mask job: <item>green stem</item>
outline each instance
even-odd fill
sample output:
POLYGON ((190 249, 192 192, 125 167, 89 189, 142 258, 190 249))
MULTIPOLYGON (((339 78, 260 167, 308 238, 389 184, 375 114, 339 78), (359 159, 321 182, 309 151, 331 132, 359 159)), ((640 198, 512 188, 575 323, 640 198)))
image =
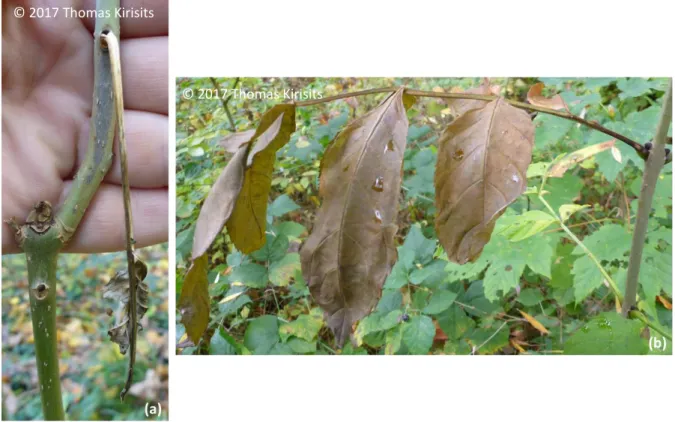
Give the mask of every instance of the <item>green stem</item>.
POLYGON ((671 78, 664 99, 660 119, 653 142, 653 148, 647 160, 638 205, 638 210, 634 230, 627 274, 625 299, 622 309, 622 313, 625 317, 635 305, 641 261, 646 238, 647 227, 655 189, 659 175, 664 164, 666 136, 671 123, 672 113, 672 80, 671 78))
POLYGON ((546 200, 539 194, 539 198, 553 216, 557 219, 558 223, 566 233, 586 254, 589 257, 599 270, 620 302, 624 300, 621 292, 616 284, 609 274, 606 271, 598 259, 594 255, 572 231, 568 228, 546 200))
POLYGON ((23 244, 27 262, 28 276, 30 291, 30 304, 39 384, 44 420, 65 420, 61 392, 57 343, 56 314, 56 272, 58 253, 62 245, 56 230, 50 230, 43 235, 29 229, 23 244))
POLYGON ((659 327, 655 324, 650 321, 642 312, 634 310, 629 312, 630 318, 640 320, 652 329, 665 337, 672 342, 672 338, 671 334, 666 332, 659 327))
POLYGON ((36 361, 44 420, 66 420, 62 399, 59 372, 56 320, 56 296, 57 284, 56 271, 59 252, 73 235, 87 208, 112 162, 112 148, 114 140, 115 116, 112 94, 112 81, 108 56, 101 47, 100 36, 103 30, 119 32, 119 20, 113 10, 119 6, 119 0, 98 0, 96 9, 108 11, 103 18, 97 18, 94 40, 94 58, 95 80, 89 145, 86 156, 73 181, 73 185, 57 215, 53 215, 51 203, 39 201, 26 219, 25 224, 19 225, 13 217, 6 222, 14 229, 17 242, 25 252, 30 290, 31 315, 36 353, 36 361))
POLYGON ((94 90, 92 106, 92 117, 90 121, 90 136, 86 156, 75 177, 71 189, 58 213, 57 218, 65 227, 64 243, 68 241, 84 215, 86 209, 111 166, 113 155, 112 151, 114 140, 116 116, 112 91, 112 76, 109 56, 105 51, 100 41, 101 33, 105 30, 112 31, 119 39, 119 20, 113 11, 119 7, 119 0, 97 0, 97 11, 105 10, 109 13, 100 13, 96 21, 94 37, 94 90))

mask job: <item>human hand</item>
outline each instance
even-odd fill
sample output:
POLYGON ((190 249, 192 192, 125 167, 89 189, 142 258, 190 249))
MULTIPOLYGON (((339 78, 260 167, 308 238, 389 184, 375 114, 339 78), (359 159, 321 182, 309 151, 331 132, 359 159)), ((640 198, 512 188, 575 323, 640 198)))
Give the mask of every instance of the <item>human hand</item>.
MULTIPOLYGON (((93 41, 94 20, 66 16, 61 8, 69 6, 62 1, 44 2, 24 0, 3 3, 2 174, 2 219, 14 218, 23 221, 36 203, 42 200, 50 201, 57 210, 68 192, 73 178, 86 154, 92 105, 94 73, 93 62, 93 41), (59 7, 59 14, 54 18, 32 19, 27 16, 31 7, 59 7), (23 18, 14 17, 13 11, 20 5, 27 13, 23 18)), ((168 237, 168 1, 123 1, 121 6, 128 9, 144 7, 153 12, 153 18, 121 18, 121 53, 125 108, 124 118, 136 246, 140 247, 165 241, 168 237)), ((124 212, 120 168, 115 144, 112 166, 99 188, 65 251, 94 253, 125 249, 124 212)), ((12 230, 4 224, 2 234, 2 253, 19 252, 12 230)), ((96 1, 85 1, 83 10, 94 10, 96 1)), ((69 5, 76 9, 76 1, 69 5)))

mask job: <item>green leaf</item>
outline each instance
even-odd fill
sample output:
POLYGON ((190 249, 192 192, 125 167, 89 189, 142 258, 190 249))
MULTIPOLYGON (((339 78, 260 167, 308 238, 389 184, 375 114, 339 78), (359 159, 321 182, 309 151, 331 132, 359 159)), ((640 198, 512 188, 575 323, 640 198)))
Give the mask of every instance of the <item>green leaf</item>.
POLYGON ((580 195, 580 191, 583 186, 583 182, 580 177, 571 172, 566 172, 562 178, 549 178, 544 188, 545 191, 549 191, 544 196, 544 198, 551 206, 555 210, 559 209, 562 205, 574 203, 575 199, 580 195))
POLYGON ((517 297, 516 301, 526 306, 533 306, 539 303, 545 299, 539 289, 531 288, 526 288, 528 289, 523 289, 517 297))
POLYGON ((582 209, 588 208, 589 205, 566 204, 559 207, 559 213, 560 217, 564 223, 569 219, 570 216, 582 209))
POLYGON ((424 315, 418 316, 411 316, 409 321, 403 326, 402 340, 409 350, 410 354, 419 355, 427 354, 431 348, 435 334, 435 327, 431 318, 424 315))
POLYGON ((309 315, 304 314, 297 317, 297 319, 289 323, 283 323, 279 328, 279 333, 281 340, 285 342, 292 336, 302 339, 308 342, 315 341, 319 331, 323 325, 323 319, 320 313, 315 312, 309 315))
POLYGON ((314 354, 317 350, 317 346, 316 341, 310 342, 297 338, 291 338, 286 344, 294 353, 299 354, 314 354))
POLYGON ((572 273, 574 277, 574 292, 575 300, 578 304, 582 301, 596 289, 600 287, 603 283, 603 276, 593 261, 588 256, 584 255, 576 260, 573 266, 572 273))
POLYGON ((289 238, 298 239, 304 234, 307 230, 303 225, 295 222, 290 221, 287 221, 276 224, 273 229, 274 233, 278 236, 285 236, 289 238))
POLYGON ((289 242, 288 238, 283 235, 275 236, 267 233, 265 243, 260 249, 253 252, 250 256, 256 260, 262 262, 271 262, 281 260, 285 255, 288 248, 289 242))
POLYGON ((540 113, 534 118, 535 130, 535 148, 542 150, 550 146, 555 145, 565 138, 569 131, 573 128, 574 122, 547 114, 540 113))
POLYGON ((433 293, 429 302, 427 306, 423 309, 423 313, 431 315, 435 315, 441 313, 449 308, 453 304, 458 294, 447 290, 440 290, 433 293))
POLYGON ((401 310, 393 310, 385 315, 384 317, 380 318, 378 325, 378 329, 381 331, 385 331, 390 329, 400 324, 403 313, 401 310))
POLYGON ((284 194, 278 197, 269 205, 268 210, 268 214, 274 217, 279 217, 283 215, 296 210, 300 208, 290 197, 284 194))
POLYGON ((658 82, 653 81, 643 78, 638 78, 635 77, 631 78, 622 78, 618 80, 617 87, 622 91, 619 95, 620 100, 624 100, 628 98, 639 97, 645 94, 650 94, 651 89, 660 87, 659 86, 658 82))
POLYGON ((552 264, 551 271, 551 277, 550 286, 559 289, 567 289, 573 286, 572 268, 576 257, 571 254, 575 246, 571 244, 558 243, 555 255, 557 257, 552 264))
MULTIPOLYGON (((252 301, 248 295, 242 294, 230 301, 224 302, 219 303, 219 311, 222 317, 237 313, 242 307, 249 303, 252 303, 252 301)), ((229 293, 234 289, 230 289, 224 298, 226 298, 233 293, 229 293)))
POLYGON ((269 278, 271 283, 277 286, 287 286, 296 271, 301 268, 299 253, 286 254, 282 259, 272 263, 269 268, 269 278))
POLYGON ((381 312, 385 314, 390 312, 401 307, 402 301, 402 294, 400 290, 384 290, 381 298, 377 305, 376 310, 381 312))
POLYGON ((233 269, 229 277, 230 283, 239 282, 246 286, 253 288, 263 288, 267 285, 268 279, 268 273, 266 268, 261 265, 253 263, 247 263, 233 269))
POLYGON ((256 318, 249 322, 244 335, 244 346, 254 354, 267 354, 271 352, 275 345, 279 342, 278 323, 276 316, 270 315, 265 315, 260 317, 256 318))
POLYGON ((220 327, 213 335, 210 341, 210 346, 209 350, 211 355, 237 355, 237 344, 233 337, 232 337, 225 331, 223 327, 220 327))
POLYGON ((494 235, 486 247, 483 253, 490 261, 490 265, 485 274, 484 281, 485 297, 492 302, 497 299, 499 290, 505 294, 517 286, 526 265, 534 272, 550 278, 551 274, 550 269, 553 256, 553 249, 550 244, 550 238, 543 236, 534 236, 519 242, 511 242, 499 235, 494 235))
POLYGON ((423 234, 419 225, 415 224, 410 227, 410 229, 402 246, 402 249, 414 252, 414 261, 418 263, 425 264, 429 262, 433 257, 434 252, 436 248, 436 241, 428 239, 423 234))
POLYGON ((455 304, 437 316, 437 320, 440 327, 450 340, 454 340, 459 339, 462 335, 475 326, 475 321, 467 315, 461 307, 455 304))
POLYGON ((546 212, 537 210, 532 210, 519 215, 511 215, 500 218, 500 226, 493 233, 500 234, 513 242, 520 241, 532 236, 543 231, 549 226, 557 221, 555 217, 546 212))
POLYGON ((509 330, 507 325, 502 327, 501 322, 500 324, 489 328, 478 328, 472 331, 468 339, 473 347, 477 349, 476 354, 493 354, 509 344, 509 330))
POLYGON ((648 342, 640 336, 644 326, 640 321, 627 319, 614 312, 605 312, 592 319, 570 337, 564 344, 564 353, 578 355, 635 355, 648 354, 648 342))
MULTIPOLYGON (((631 234, 622 226, 615 224, 605 224, 595 232, 583 239, 584 245, 601 261, 627 260, 626 254, 630 251, 631 241, 631 234)), ((586 254, 579 245, 574 249, 573 254, 577 255, 586 254)))
POLYGON ((447 277, 447 273, 445 271, 446 262, 441 260, 433 260, 432 262, 420 269, 415 269, 410 275, 410 282, 415 285, 419 285, 424 283, 428 285, 433 285, 440 282, 447 277))
POLYGON ((384 351, 386 355, 391 355, 395 354, 400 350, 403 336, 403 332, 405 327, 404 325, 400 325, 395 329, 391 330, 386 333, 385 346, 385 351, 384 351))

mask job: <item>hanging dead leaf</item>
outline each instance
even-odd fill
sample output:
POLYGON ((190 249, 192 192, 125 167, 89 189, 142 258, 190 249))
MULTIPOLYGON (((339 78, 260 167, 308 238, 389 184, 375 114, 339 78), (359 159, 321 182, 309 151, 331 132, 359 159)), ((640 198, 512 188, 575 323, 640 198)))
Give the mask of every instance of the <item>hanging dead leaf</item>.
POLYGON ((256 131, 252 129, 243 132, 239 132, 228 135, 222 139, 219 143, 226 151, 232 153, 236 153, 244 144, 249 143, 251 139, 254 135, 256 131))
POLYGON ((531 160, 534 136, 534 127, 527 113, 512 106, 500 98, 489 103, 483 108, 469 111, 451 123, 441 136, 435 178, 437 216, 436 221, 436 230, 450 260, 461 264, 477 259, 491 236, 496 220, 515 199, 524 192, 527 186, 526 172, 531 160))
POLYGON ((549 331, 537 320, 533 317, 527 313, 520 310, 518 310, 521 315, 536 329, 541 333, 544 334, 549 334, 549 331))
POLYGON ((376 108, 352 122, 342 130, 326 150, 322 161, 319 192, 323 202, 318 212, 312 232, 300 251, 303 275, 308 282, 312 297, 324 310, 327 324, 334 333, 339 348, 351 333, 352 325, 369 313, 380 297, 382 286, 397 257, 394 241, 394 236, 397 230, 396 221, 401 180, 402 163, 408 127, 403 88, 394 93, 376 108))
POLYGON ((249 153, 247 160, 242 187, 231 214, 226 223, 231 240, 240 251, 247 254, 259 249, 265 243, 266 213, 269 194, 271 186, 273 168, 276 158, 276 152, 288 142, 291 135, 295 130, 295 106, 291 104, 280 104, 275 106, 262 116, 260 124, 251 140, 253 144, 249 153))
POLYGON ((191 340, 197 345, 208 324, 209 318, 209 298, 207 272, 208 258, 206 254, 194 259, 184 279, 180 297, 177 305, 182 317, 182 322, 191 340))
MULTIPOLYGON (((454 98, 445 100, 455 116, 459 116, 469 111, 482 108, 488 103, 488 101, 465 99, 455 99, 454 98)), ((451 92, 456 93, 461 93, 483 95, 499 95, 499 86, 490 87, 490 78, 484 78, 482 84, 478 87, 472 88, 465 91, 452 89, 451 92)))
POLYGON ((598 153, 613 147, 616 141, 613 140, 589 146, 567 154, 556 160, 552 164, 547 173, 548 177, 563 177, 565 172, 578 163, 585 160, 598 153))
POLYGON ((233 156, 212 187, 201 208, 196 224, 193 238, 192 259, 202 256, 206 252, 229 218, 241 189, 244 178, 245 164, 248 148, 243 146, 233 156))
POLYGON ((550 98, 547 97, 542 94, 545 84, 540 82, 531 87, 528 92, 527 97, 527 101, 531 104, 538 106, 556 110, 566 110, 569 114, 569 109, 567 105, 560 95, 557 94, 550 98))
MULTIPOLYGON (((127 270, 122 270, 117 272, 103 288, 103 297, 109 299, 115 300, 119 303, 117 311, 115 313, 115 321, 113 326, 108 332, 111 340, 119 345, 120 353, 125 354, 130 346, 131 340, 129 334, 131 330, 129 326, 130 322, 129 295, 129 278, 127 270)), ((141 260, 135 260, 135 268, 138 282, 136 299, 137 321, 141 320, 148 309, 148 304, 149 290, 147 284, 143 281, 147 275, 147 267, 141 260)), ((143 328, 139 324, 139 329, 143 328)))
POLYGON ((655 298, 668 310, 672 310, 672 305, 668 300, 668 299, 660 295, 659 295, 655 298))

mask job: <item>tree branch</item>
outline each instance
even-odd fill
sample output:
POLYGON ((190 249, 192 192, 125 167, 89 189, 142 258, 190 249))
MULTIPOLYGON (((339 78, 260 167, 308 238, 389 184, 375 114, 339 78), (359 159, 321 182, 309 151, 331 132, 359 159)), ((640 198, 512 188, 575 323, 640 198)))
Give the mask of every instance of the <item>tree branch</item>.
POLYGON ((671 78, 665 95, 660 118, 655 135, 651 152, 647 160, 639 199, 637 216, 633 236, 626 281, 625 299, 622 309, 622 314, 626 317, 635 304, 636 300, 639 273, 646 236, 648 222, 651 211, 654 193, 658 178, 664 163, 666 136, 671 123, 672 115, 672 80, 671 78))
MULTIPOLYGON (((593 121, 586 120, 578 116, 564 111, 560 111, 511 100, 505 99, 508 103, 515 107, 526 110, 553 115, 564 119, 571 120, 608 135, 625 143, 635 150, 641 158, 646 159, 649 154, 643 145, 623 135, 613 131, 593 121)), ((500 97, 497 96, 460 93, 441 93, 429 91, 406 89, 406 93, 413 96, 422 97, 444 98, 457 99, 470 99, 484 101, 492 101, 500 97)), ((379 88, 340 94, 319 99, 295 102, 296 107, 310 106, 346 98, 371 94, 391 92, 395 92, 399 88, 395 87, 389 88, 379 88)))

